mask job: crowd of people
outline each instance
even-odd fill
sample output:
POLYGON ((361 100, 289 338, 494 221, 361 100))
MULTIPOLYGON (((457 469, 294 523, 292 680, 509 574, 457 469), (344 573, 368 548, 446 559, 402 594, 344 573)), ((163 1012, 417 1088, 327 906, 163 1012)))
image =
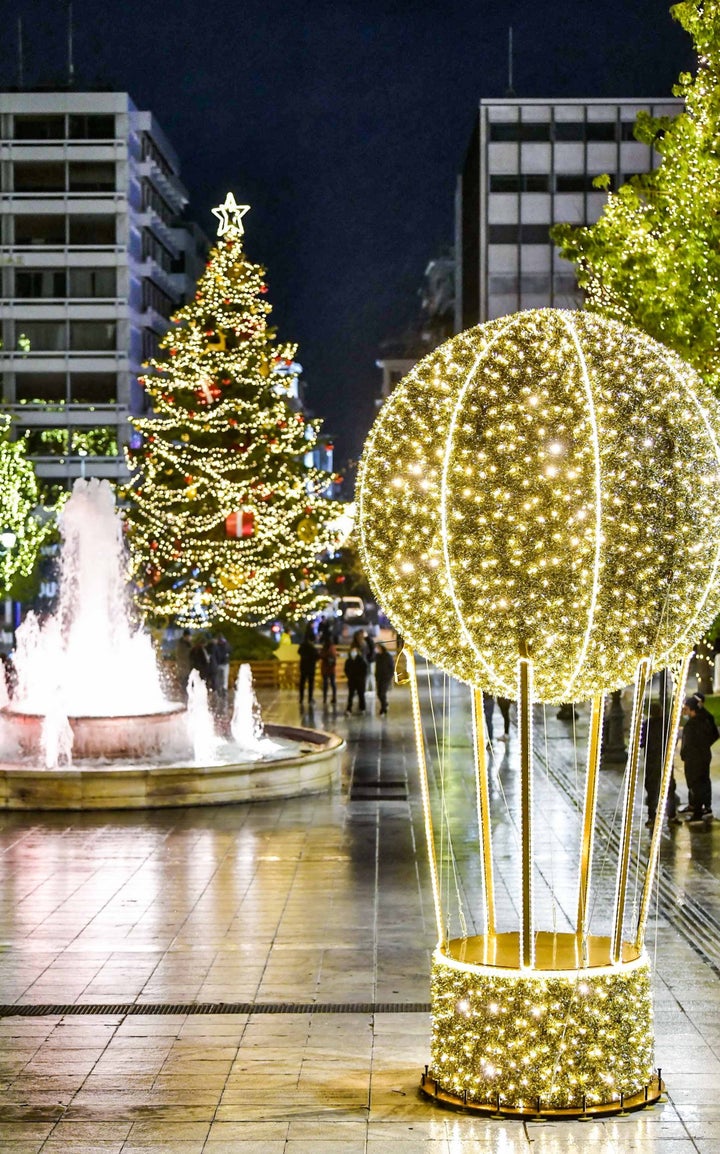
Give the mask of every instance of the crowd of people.
MULTIPOLYGON (((343 666, 348 692, 345 716, 351 715, 356 698, 359 713, 366 713, 366 694, 375 692, 380 716, 388 713, 388 694, 393 680, 394 660, 384 643, 377 640, 378 631, 376 626, 370 625, 367 630, 359 629, 353 634, 343 666)), ((316 673, 319 666, 323 706, 337 707, 338 636, 333 620, 323 619, 316 635, 313 625, 307 626, 303 640, 299 646, 299 701, 301 706, 314 706, 316 673)))

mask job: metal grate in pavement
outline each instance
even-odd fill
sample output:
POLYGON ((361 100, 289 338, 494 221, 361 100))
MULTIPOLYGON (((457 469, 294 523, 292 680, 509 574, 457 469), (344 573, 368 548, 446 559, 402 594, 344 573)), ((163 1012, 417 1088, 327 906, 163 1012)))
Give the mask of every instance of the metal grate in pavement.
POLYGON ((349 1003, 250 1003, 207 1002, 203 1003, 103 1003, 81 1004, 0 1004, 0 1018, 14 1017, 80 1016, 116 1015, 120 1016, 205 1015, 246 1015, 289 1014, 295 1015, 429 1013, 431 1009, 430 1003, 361 1002, 349 1003))

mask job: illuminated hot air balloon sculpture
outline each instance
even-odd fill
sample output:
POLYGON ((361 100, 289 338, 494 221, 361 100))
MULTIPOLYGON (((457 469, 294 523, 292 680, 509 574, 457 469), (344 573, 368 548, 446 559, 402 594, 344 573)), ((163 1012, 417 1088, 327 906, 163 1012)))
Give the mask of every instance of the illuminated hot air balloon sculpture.
POLYGON ((719 611, 720 511, 715 499, 720 475, 720 408, 691 368, 645 335, 591 314, 546 309, 514 314, 463 332, 420 361, 386 401, 367 439, 358 480, 358 518, 363 562, 379 603, 406 641, 438 935, 432 974, 433 1040, 424 1090, 444 1102, 509 1113, 576 1114, 640 1106, 657 1099, 662 1086, 654 1068, 650 970, 644 940, 660 841, 660 821, 651 836, 635 922, 629 928, 626 908, 643 702, 653 672, 669 667, 675 687, 658 812, 663 813, 691 648, 719 611), (484 933, 450 938, 442 905, 414 650, 472 689, 484 933), (536 925, 533 895, 533 704, 591 700, 578 865, 576 924, 563 934, 536 925), (520 742, 520 887, 516 928, 501 932, 497 924, 487 761, 483 732, 483 692, 517 699, 520 742), (605 694, 632 682, 635 686, 609 934, 593 935, 588 925, 605 694))

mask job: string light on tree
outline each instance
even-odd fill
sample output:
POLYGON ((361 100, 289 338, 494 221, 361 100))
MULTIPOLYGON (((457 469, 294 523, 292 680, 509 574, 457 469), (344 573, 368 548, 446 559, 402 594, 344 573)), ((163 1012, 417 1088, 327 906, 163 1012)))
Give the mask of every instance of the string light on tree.
POLYGON ((0 595, 7 598, 16 595, 20 582, 31 575, 37 563, 40 548, 53 531, 53 519, 40 520, 37 515, 40 504, 38 484, 32 463, 27 459, 25 441, 9 439, 9 422, 6 417, 0 424, 0 534, 0 595))
POLYGON ((319 422, 310 429, 274 370, 279 362, 287 372, 296 346, 275 344, 275 335, 266 322, 270 311, 264 269, 248 260, 242 247, 243 218, 248 209, 230 194, 216 210, 219 238, 196 289, 195 298, 172 318, 172 327, 160 343, 166 358, 152 361, 141 381, 152 404, 153 416, 132 419, 136 436, 127 456, 132 472, 127 517, 130 543, 143 609, 190 624, 200 615, 248 623, 311 612, 319 600, 316 590, 326 571, 324 556, 339 540, 335 524, 342 507, 325 496, 331 475, 306 463, 316 444, 319 422), (309 518, 316 531, 311 537, 306 530, 309 518))
MULTIPOLYGON (((720 389, 720 161, 716 144, 720 133, 720 0, 687 0, 672 7, 672 15, 692 37, 698 60, 696 76, 684 72, 672 92, 684 100, 684 110, 674 117, 655 118, 643 110, 638 116, 634 135, 661 155, 661 165, 651 172, 636 175, 615 192, 610 192, 598 221, 584 228, 562 223, 551 233, 563 256, 574 263, 579 284, 586 293, 586 308, 643 330, 681 355, 717 393, 720 389)), ((596 185, 609 190, 610 177, 598 176, 596 185)))

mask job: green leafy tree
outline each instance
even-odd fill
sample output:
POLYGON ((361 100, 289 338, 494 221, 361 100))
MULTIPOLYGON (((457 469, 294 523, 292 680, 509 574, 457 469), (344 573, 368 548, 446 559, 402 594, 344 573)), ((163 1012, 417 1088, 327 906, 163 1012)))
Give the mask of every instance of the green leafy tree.
POLYGON ((294 346, 280 347, 266 321, 270 310, 263 268, 248 261, 243 248, 241 219, 248 207, 237 206, 232 195, 215 211, 220 220, 219 238, 197 287, 195 298, 174 316, 173 325, 160 344, 166 357, 151 362, 144 384, 154 412, 151 417, 133 419, 137 444, 128 451, 133 477, 128 489, 127 523, 141 606, 152 619, 168 617, 188 625, 206 619, 252 625, 276 617, 299 617, 312 611, 321 599, 315 589, 328 570, 324 555, 339 539, 334 524, 343 507, 324 496, 332 477, 308 463, 318 432, 291 403, 294 346))
MULTIPOLYGON (((655 118, 640 112, 635 127, 636 138, 655 147, 663 162, 650 174, 636 176, 614 193, 610 193, 600 219, 590 227, 558 226, 551 233, 563 256, 574 263, 579 284, 586 293, 585 307, 643 330, 684 357, 716 391, 720 391, 720 8, 719 0, 687 0, 672 7, 672 14, 692 37, 698 56, 697 75, 681 74, 673 92, 685 100, 685 110, 673 118, 655 118)), ((597 186, 609 188, 609 176, 598 177, 597 186)))
POLYGON ((33 578, 38 564, 41 547, 55 530, 54 519, 41 509, 37 478, 32 463, 27 459, 24 440, 10 440, 10 422, 6 418, 0 425, 0 550, 0 596, 24 599, 33 587, 33 578))

